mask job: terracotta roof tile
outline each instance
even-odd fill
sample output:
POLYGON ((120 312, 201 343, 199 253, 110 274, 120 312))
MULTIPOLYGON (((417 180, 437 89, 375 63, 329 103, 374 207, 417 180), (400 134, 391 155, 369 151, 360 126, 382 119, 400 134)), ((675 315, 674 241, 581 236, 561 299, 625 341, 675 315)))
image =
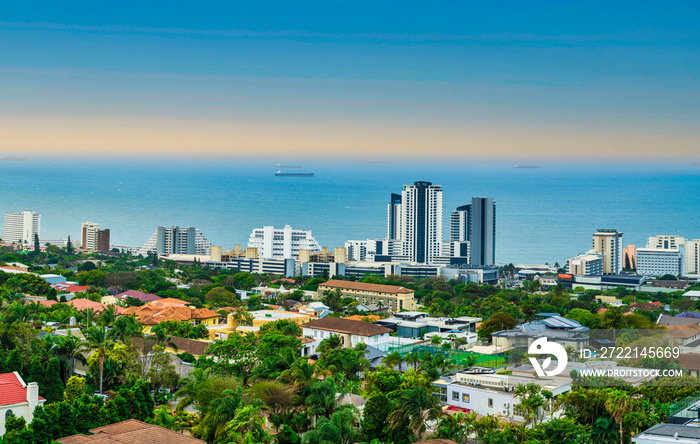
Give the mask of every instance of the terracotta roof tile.
POLYGON ((114 444, 118 443, 131 444, 187 444, 204 443, 204 441, 188 436, 155 425, 147 424, 133 419, 89 430, 94 435, 74 435, 58 439, 58 442, 64 444, 81 444, 85 443, 96 444, 114 444))
POLYGON ((188 352, 194 355, 201 356, 206 355, 206 349, 209 347, 210 343, 203 341, 194 340, 185 338, 177 337, 171 337, 171 341, 177 348, 179 353, 188 352))

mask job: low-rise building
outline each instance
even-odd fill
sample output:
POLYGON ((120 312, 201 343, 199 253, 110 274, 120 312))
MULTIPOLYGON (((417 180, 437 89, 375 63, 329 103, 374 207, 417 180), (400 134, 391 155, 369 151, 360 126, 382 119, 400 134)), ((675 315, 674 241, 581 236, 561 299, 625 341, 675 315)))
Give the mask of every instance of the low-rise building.
POLYGON ((402 312, 394 314, 394 316, 376 321, 375 324, 392 329, 397 332, 397 337, 412 338, 419 338, 431 332, 445 333, 448 337, 450 333, 461 334, 467 334, 468 342, 476 342, 476 324, 482 321, 482 318, 468 317, 447 318, 445 317, 430 317, 426 312, 402 312))
POLYGON ((492 338, 495 348, 498 352, 518 348, 526 349, 536 340, 545 336, 549 341, 558 343, 565 347, 572 346, 577 352, 588 347, 590 338, 589 329, 576 321, 558 316, 552 316, 546 318, 518 325, 514 328, 509 330, 503 330, 492 334, 492 338))
POLYGON ((353 298, 359 303, 364 305, 371 304, 377 304, 389 309, 391 311, 412 310, 416 309, 415 291, 404 287, 391 285, 373 284, 357 282, 337 280, 330 280, 319 285, 317 298, 322 299, 326 291, 340 290, 343 296, 353 298))
POLYGON ((12 414, 16 417, 23 417, 28 425, 33 418, 34 409, 38 406, 43 406, 45 399, 39 396, 39 385, 35 382, 26 383, 17 372, 0 374, 0 438, 5 434, 5 423, 8 417, 12 414))
POLYGON ((584 254, 579 255, 573 258, 568 259, 566 269, 570 275, 580 276, 603 275, 603 266, 604 268, 603 255, 592 250, 584 254))
MULTIPOLYGON (((390 341, 390 334, 393 330, 367 322, 348 319, 332 317, 325 317, 325 318, 312 321, 301 325, 304 336, 318 341, 317 346, 324 339, 330 338, 333 335, 338 335, 344 348, 350 348, 359 343, 376 346, 376 345, 390 341)), ((315 346, 311 353, 315 353, 315 346)))

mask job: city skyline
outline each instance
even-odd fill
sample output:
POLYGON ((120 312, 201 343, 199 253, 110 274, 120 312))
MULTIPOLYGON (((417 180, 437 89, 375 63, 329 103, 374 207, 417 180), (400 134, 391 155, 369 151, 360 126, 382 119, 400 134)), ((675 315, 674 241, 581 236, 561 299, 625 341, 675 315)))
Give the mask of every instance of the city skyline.
POLYGON ((665 10, 654 5, 620 1, 615 4, 562 2, 534 5, 515 1, 500 5, 456 3, 452 4, 346 4, 341 2, 289 4, 274 2, 228 5, 172 3, 165 9, 127 2, 119 8, 103 5, 81 8, 48 3, 0 5, 3 52, 0 69, 3 98, 0 102, 0 156, 24 156, 54 154, 143 156, 161 153, 183 156, 277 157, 290 154, 302 158, 430 158, 548 160, 570 158, 698 161, 698 85, 689 73, 696 71, 699 32, 693 20, 700 5, 686 3, 665 10))

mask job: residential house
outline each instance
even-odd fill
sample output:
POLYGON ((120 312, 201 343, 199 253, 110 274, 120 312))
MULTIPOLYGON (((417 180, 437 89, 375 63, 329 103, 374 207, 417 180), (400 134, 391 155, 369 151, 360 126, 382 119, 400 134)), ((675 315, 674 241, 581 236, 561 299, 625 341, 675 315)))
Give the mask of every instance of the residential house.
POLYGON ((129 290, 116 295, 115 294, 115 298, 125 300, 130 297, 138 300, 145 303, 157 300, 162 300, 163 298, 154 294, 151 294, 135 290, 129 290))
POLYGON ((536 340, 540 338, 545 337, 549 340, 560 344, 565 347, 571 346, 577 351, 588 348, 590 336, 588 328, 583 326, 576 321, 558 316, 552 316, 546 318, 518 325, 514 328, 509 330, 503 330, 492 334, 492 340, 496 351, 503 351, 515 348, 521 348, 526 349, 536 340))
POLYGON ((28 425, 33 418, 34 409, 38 406, 43 406, 45 399, 39 396, 39 388, 37 382, 32 382, 27 385, 17 372, 0 374, 0 437, 4 435, 5 431, 5 421, 13 413, 16 417, 23 417, 28 425))
MULTIPOLYGON (((338 335, 344 348, 350 348, 359 343, 376 346, 376 345, 390 341, 390 329, 377 325, 362 321, 341 318, 329 317, 321 318, 301 325, 303 332, 303 336, 317 340, 319 345, 323 339, 329 338, 333 335, 338 335)), ((315 346, 312 353, 315 353, 315 346)))

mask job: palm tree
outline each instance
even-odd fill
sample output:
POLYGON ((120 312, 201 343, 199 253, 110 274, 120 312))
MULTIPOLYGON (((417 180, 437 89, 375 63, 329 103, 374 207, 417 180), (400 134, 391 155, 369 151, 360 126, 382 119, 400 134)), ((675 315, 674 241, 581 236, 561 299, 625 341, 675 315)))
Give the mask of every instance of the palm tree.
POLYGON ((106 356, 106 349, 108 340, 105 328, 103 327, 88 327, 82 332, 86 340, 83 345, 82 350, 92 350, 93 352, 98 354, 98 360, 100 375, 100 393, 102 393, 103 387, 103 380, 104 364, 106 356))
POLYGON ((103 326, 111 326, 117 318, 118 312, 117 308, 113 305, 108 305, 97 317, 97 324, 103 326))
POLYGON ((420 359, 419 355, 415 352, 410 352, 405 356, 405 361, 406 363, 411 365, 414 371, 417 369, 417 365, 420 361, 420 359))
POLYGON ((401 365, 404 363, 404 359, 398 351, 395 351, 388 354, 382 358, 383 364, 390 368, 394 368, 398 366, 399 370, 401 369, 401 365))
POLYGON ((321 341, 321 342, 315 351, 320 355, 322 355, 328 351, 334 349, 338 349, 342 347, 342 343, 340 337, 334 334, 329 337, 321 341))
POLYGON ((389 426, 390 429, 397 429, 408 420, 408 424, 415 434, 419 442, 422 440, 422 436, 426 429, 426 422, 429 420, 435 420, 440 418, 444 414, 437 399, 422 385, 413 389, 407 389, 400 392, 398 399, 397 408, 388 416, 389 426))
POLYGON ((224 390, 221 397, 212 400, 210 404, 202 414, 201 421, 196 427, 194 431, 196 435, 207 440, 208 442, 212 442, 224 435, 227 427, 227 423, 236 416, 236 412, 241 403, 241 395, 240 391, 228 390, 224 390))
POLYGON ((474 424, 477 418, 477 414, 474 412, 465 413, 459 412, 453 415, 446 415, 441 418, 440 419, 434 435, 435 438, 441 438, 450 439, 459 443, 462 444, 466 443, 469 437, 474 431, 474 424))
POLYGON ((606 411, 609 413, 614 421, 619 424, 620 443, 624 444, 623 425, 623 420, 628 413, 632 411, 633 405, 632 400, 626 391, 615 390, 609 390, 605 405, 606 411))
POLYGON ((617 428, 613 419, 607 416, 603 416, 596 419, 591 430, 591 437, 595 443, 607 443, 616 442, 618 435, 617 428))
POLYGON ((58 345, 58 351, 67 358, 70 364, 68 378, 75 374, 76 359, 86 365, 87 361, 83 353, 83 341, 78 337, 71 334, 69 329, 68 335, 60 337, 60 342, 58 345))
POLYGON ((330 419, 324 417, 320 418, 315 428, 309 431, 304 435, 303 444, 319 444, 326 443, 349 444, 354 443, 357 433, 353 425, 355 418, 351 409, 344 409, 334 413, 330 419))

